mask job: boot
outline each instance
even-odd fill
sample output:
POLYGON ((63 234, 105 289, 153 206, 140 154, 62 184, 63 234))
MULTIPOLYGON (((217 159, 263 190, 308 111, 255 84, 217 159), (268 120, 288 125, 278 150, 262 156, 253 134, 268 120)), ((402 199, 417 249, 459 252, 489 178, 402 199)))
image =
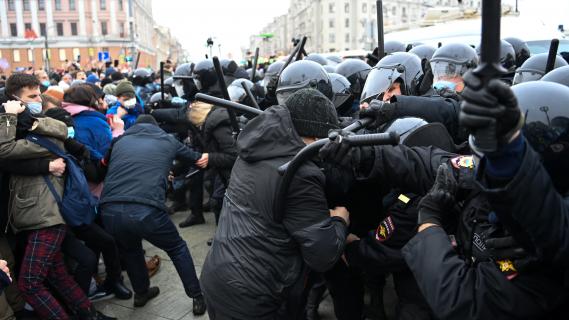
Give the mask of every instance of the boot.
POLYGON ((208 239, 206 243, 208 247, 209 246, 212 246, 213 242, 213 238, 209 238, 211 239, 208 239))
POLYGON ((132 296, 132 291, 128 288, 126 287, 122 281, 123 280, 120 280, 116 281, 110 282, 105 282, 104 285, 106 291, 114 293, 114 294, 117 299, 124 300, 128 300, 133 297, 132 296))
POLYGON ((179 224, 179 227, 182 228, 188 227, 193 225, 204 224, 205 224, 205 220, 203 216, 203 213, 198 214, 194 214, 193 211, 184 221, 179 224))
POLYGON ((198 297, 193 298, 193 314, 196 315, 203 315, 206 311, 206 306, 205 301, 203 295, 196 296, 198 297))
POLYGON ((179 211, 184 211, 188 209, 187 204, 183 202, 179 202, 175 201, 167 208, 169 214, 172 214, 179 211))
POLYGON ((134 298, 134 307, 142 307, 146 305, 148 301, 149 301, 157 296, 160 292, 159 288, 157 287, 150 287, 146 293, 144 294, 139 294, 135 293, 134 298))
POLYGON ((95 309, 92 305, 89 310, 81 310, 77 312, 76 317, 75 319, 80 320, 116 320, 118 319, 114 317, 110 317, 103 314, 95 309))

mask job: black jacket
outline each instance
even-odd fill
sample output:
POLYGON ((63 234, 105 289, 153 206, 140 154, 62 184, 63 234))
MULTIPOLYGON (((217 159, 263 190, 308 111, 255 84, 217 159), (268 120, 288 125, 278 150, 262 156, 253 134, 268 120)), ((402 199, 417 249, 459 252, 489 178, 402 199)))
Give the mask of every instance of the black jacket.
POLYGON ((208 167, 216 171, 220 176, 225 184, 227 185, 231 174, 231 170, 237 157, 237 150, 230 121, 228 112, 225 108, 213 107, 206 118, 202 130, 202 138, 204 145, 204 153, 208 153, 209 157, 208 163, 208 167))
POLYGON ((533 245, 539 249, 544 258, 552 260, 556 263, 565 267, 569 267, 569 198, 558 193, 553 184, 548 173, 542 165, 540 157, 531 147, 527 146, 523 158, 522 163, 516 175, 511 179, 499 186, 491 183, 492 177, 487 177, 484 173, 485 162, 483 162, 477 178, 485 188, 484 191, 497 214, 501 217, 512 217, 529 236, 533 245))
POLYGON ((175 158, 182 160, 196 162, 202 155, 187 147, 155 125, 143 123, 132 126, 120 137, 114 141, 105 159, 108 163, 108 169, 101 198, 100 204, 112 202, 131 202, 149 205, 165 210, 165 195, 167 187, 167 179, 169 171, 175 158))
POLYGON ((510 226, 490 221, 492 209, 490 204, 474 183, 473 169, 456 168, 453 154, 431 148, 411 148, 403 146, 384 146, 373 148, 374 158, 371 172, 363 167, 361 173, 370 172, 367 178, 390 183, 399 188, 423 195, 431 188, 436 176, 436 171, 441 163, 446 162, 455 169, 461 192, 457 214, 448 213, 450 217, 456 217, 456 227, 444 230, 436 226, 415 235, 402 250, 403 256, 414 275, 423 294, 436 316, 442 319, 488 319, 539 318, 554 312, 568 296, 560 278, 563 274, 549 266, 546 262, 542 262, 533 270, 521 271, 511 278, 512 274, 507 268, 501 271, 499 261, 490 256, 484 244, 486 238, 510 235, 510 226), (452 246, 448 234, 453 234, 456 241, 456 249, 452 246))
POLYGON ((212 246, 205 261, 201 277, 201 284, 208 303, 213 303, 213 308, 230 317, 240 319, 274 319, 276 312, 286 302, 291 286, 302 280, 304 265, 321 273, 332 267, 343 253, 347 227, 341 218, 330 218, 324 191, 325 176, 314 162, 308 162, 301 167, 289 187, 283 224, 273 221, 273 205, 280 176, 276 169, 291 159, 305 144, 293 128, 288 109, 282 106, 274 106, 252 120, 240 135, 237 142, 239 153, 226 193, 219 223, 212 246))

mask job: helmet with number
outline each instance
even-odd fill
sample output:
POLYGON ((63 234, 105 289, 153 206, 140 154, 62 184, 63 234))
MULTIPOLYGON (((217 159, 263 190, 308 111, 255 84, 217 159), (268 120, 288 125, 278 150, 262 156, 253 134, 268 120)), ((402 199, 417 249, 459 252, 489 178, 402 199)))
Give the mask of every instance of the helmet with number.
POLYGON ((406 52, 407 46, 403 43, 399 41, 393 40, 384 43, 384 51, 386 55, 391 54, 397 52, 406 52))
POLYGON ((338 116, 350 116, 353 103, 354 97, 350 90, 350 82, 343 76, 339 74, 335 73, 329 73, 330 80, 332 85, 332 89, 334 93, 333 102, 336 108, 338 116))
POLYGON ((422 44, 414 47, 408 53, 412 53, 418 56, 421 60, 421 61, 425 60, 430 61, 433 56, 434 53, 437 49, 434 47, 427 45, 422 44))
POLYGON ((308 60, 313 61, 323 66, 327 65, 328 64, 328 60, 326 58, 319 54, 311 53, 312 54, 308 54, 303 60, 308 60))
POLYGON ((137 68, 133 73, 132 77, 132 81, 133 85, 138 86, 144 86, 148 83, 152 82, 153 80, 153 74, 148 69, 142 68, 137 68))
POLYGON ((540 81, 544 81, 555 82, 566 86, 569 87, 569 66, 565 66, 553 70, 545 75, 540 81))
POLYGON ((203 60, 195 64, 192 74, 192 76, 195 84, 198 91, 203 93, 212 94, 216 96, 221 97, 221 93, 218 84, 218 80, 214 65, 212 60, 203 60))
POLYGON ((442 46, 436 50, 431 59, 430 63, 433 74, 433 83, 436 87, 437 83, 442 82, 447 83, 457 79, 462 80, 463 75, 469 70, 474 69, 478 64, 478 56, 475 50, 471 46, 460 43, 450 43, 442 46))
POLYGON ((262 84, 265 88, 269 82, 274 78, 277 78, 285 64, 285 62, 283 61, 277 61, 271 64, 270 64, 265 73, 262 84))
POLYGON ((370 102, 371 100, 380 98, 395 82, 399 82, 402 95, 418 95, 418 85, 420 84, 423 74, 421 60, 414 54, 406 52, 396 52, 381 59, 369 74, 361 95, 361 102, 370 102))
MULTIPOLYGON (((513 82, 514 85, 525 82, 534 81, 540 80, 544 75, 548 58, 548 53, 541 53, 532 56, 524 62, 522 66, 516 70, 513 82)), ((557 55, 556 56, 554 65, 554 69, 564 66, 567 66, 568 64, 561 56, 557 55)))
MULTIPOLYGON (((513 46, 508 42, 504 40, 500 40, 500 63, 507 71, 507 73, 513 73, 516 68, 516 53, 513 46)), ((476 48, 477 53, 480 57, 480 44, 476 48)))
MULTIPOLYGON (((188 100, 192 100, 193 96, 197 93, 197 89, 192 79, 192 73, 195 66, 193 63, 185 63, 177 67, 172 78, 173 80, 172 86, 173 86, 177 96, 188 100)), ((166 87, 168 78, 165 82, 165 89, 166 87)))
POLYGON ((504 40, 510 43, 514 49, 515 53, 516 61, 516 67, 519 67, 530 57, 531 53, 529 48, 526 42, 518 38, 510 37, 509 38, 505 38, 504 40))
POLYGON ((569 160, 569 108, 566 107, 569 100, 569 88, 560 84, 546 81, 533 81, 513 86, 512 89, 517 99, 522 113, 525 117, 525 122, 522 132, 533 149, 541 155, 543 165, 549 174, 558 192, 563 193, 569 191, 569 171, 567 167, 569 160))
POLYGON ((368 75, 371 69, 369 65, 362 60, 358 59, 346 59, 336 67, 336 73, 341 74, 349 80, 351 84, 350 88, 352 93, 357 100, 359 100, 365 83, 368 75))
POLYGON ((276 93, 279 104, 284 104, 288 97, 298 90, 306 88, 313 88, 319 91, 332 101, 333 97, 333 91, 329 76, 322 66, 317 63, 312 61, 301 60, 292 63, 285 69, 284 69, 280 75, 277 86, 276 93))

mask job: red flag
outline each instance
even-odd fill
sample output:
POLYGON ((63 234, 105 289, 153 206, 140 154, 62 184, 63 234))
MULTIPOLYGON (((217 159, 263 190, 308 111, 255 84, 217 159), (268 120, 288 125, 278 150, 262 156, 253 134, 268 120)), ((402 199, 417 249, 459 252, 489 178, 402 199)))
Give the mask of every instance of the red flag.
POLYGON ((25 38, 28 39, 33 40, 39 37, 37 35, 36 32, 32 29, 26 29, 25 32, 25 38))

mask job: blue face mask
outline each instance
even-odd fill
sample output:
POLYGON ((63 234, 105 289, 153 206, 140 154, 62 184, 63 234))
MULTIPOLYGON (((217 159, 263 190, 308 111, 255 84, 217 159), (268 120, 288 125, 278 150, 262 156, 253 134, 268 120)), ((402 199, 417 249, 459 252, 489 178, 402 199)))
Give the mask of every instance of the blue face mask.
POLYGON ((456 83, 448 81, 439 81, 435 83, 434 82, 433 87, 434 89, 439 90, 445 89, 456 90, 456 83))
POLYGON ((67 128, 68 130, 67 138, 71 138, 71 139, 75 137, 75 131, 73 127, 69 127, 67 128))
POLYGON ((46 81, 42 81, 42 85, 46 87, 49 87, 51 84, 49 80, 44 80, 46 81))
POLYGON ((27 107, 32 114, 40 114, 42 111, 42 103, 40 102, 30 102, 26 104, 27 107))

